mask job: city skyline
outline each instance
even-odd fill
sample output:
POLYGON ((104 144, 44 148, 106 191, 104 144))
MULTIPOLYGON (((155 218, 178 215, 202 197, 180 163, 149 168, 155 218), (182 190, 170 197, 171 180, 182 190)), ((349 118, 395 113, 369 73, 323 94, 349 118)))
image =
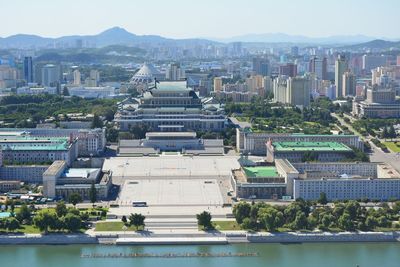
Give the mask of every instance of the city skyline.
POLYGON ((172 38, 196 38, 219 39, 230 38, 250 34, 282 33, 290 35, 300 35, 313 38, 343 35, 362 35, 375 38, 400 39, 396 26, 396 13, 400 8, 400 2, 392 0, 384 0, 379 3, 381 7, 390 6, 391 8, 379 13, 374 2, 357 0, 347 1, 340 1, 342 4, 329 5, 325 2, 318 2, 307 0, 292 2, 287 0, 279 1, 266 1, 252 0, 245 3, 235 3, 225 0, 214 2, 207 0, 200 3, 193 3, 187 8, 178 0, 165 2, 155 0, 143 2, 119 0, 117 4, 106 1, 87 2, 67 1, 57 1, 57 4, 46 0, 31 2, 19 0, 8 3, 3 8, 3 21, 13 21, 7 27, 0 29, 0 37, 6 37, 17 34, 32 34, 47 37, 58 37, 68 35, 93 35, 115 26, 124 27, 127 31, 140 35, 152 34, 172 38), (15 14, 19 14, 24 20, 15 20, 15 14), (197 13, 198 19, 192 19, 197 13), (46 11, 46 16, 39 15, 46 11), (374 20, 369 19, 374 16, 374 20), (338 18, 348 18, 347 20, 338 18))

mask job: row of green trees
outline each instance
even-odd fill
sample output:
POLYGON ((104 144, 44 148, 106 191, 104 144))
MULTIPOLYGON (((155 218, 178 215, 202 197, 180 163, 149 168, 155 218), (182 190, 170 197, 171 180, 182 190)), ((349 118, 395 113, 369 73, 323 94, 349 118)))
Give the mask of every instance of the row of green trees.
POLYGON ((77 112, 86 114, 91 113, 100 116, 104 116, 106 120, 111 121, 116 111, 116 100, 108 99, 85 99, 77 97, 65 98, 59 95, 52 95, 44 94, 42 95, 13 95, 2 98, 0 102, 0 119, 10 123, 13 123, 15 127, 35 127, 35 125, 51 116, 56 116, 60 114, 64 114, 77 112))
POLYGON ((67 231, 74 232, 79 230, 83 226, 83 222, 88 219, 88 213, 80 213, 76 208, 67 208, 64 202, 59 202, 54 210, 46 209, 37 211, 33 205, 28 207, 26 204, 21 205, 19 209, 15 214, 12 211, 11 216, 12 217, 0 219, 0 229, 11 231, 14 231, 18 229, 23 225, 33 225, 46 234, 49 230, 60 231, 67 231))
POLYGON ((397 136, 397 134, 395 130, 393 125, 389 125, 391 126, 384 126, 381 134, 381 138, 385 139, 388 138, 396 138, 397 136))
MULTIPOLYGON (((373 230, 379 227, 399 227, 398 223, 394 224, 399 218, 400 202, 396 202, 391 209, 387 204, 378 209, 361 207, 357 201, 349 201, 345 203, 336 203, 333 207, 322 205, 319 206, 315 203, 307 202, 300 199, 287 206, 273 206, 263 203, 256 203, 250 204, 246 202, 241 202, 234 206, 233 213, 237 222, 243 229, 252 230, 259 230, 264 229, 268 231, 275 231, 280 228, 284 228, 294 230, 312 230, 316 229, 327 230, 335 229, 349 231, 359 230, 366 231, 373 230)), ((326 199, 321 201, 325 203, 326 199)))

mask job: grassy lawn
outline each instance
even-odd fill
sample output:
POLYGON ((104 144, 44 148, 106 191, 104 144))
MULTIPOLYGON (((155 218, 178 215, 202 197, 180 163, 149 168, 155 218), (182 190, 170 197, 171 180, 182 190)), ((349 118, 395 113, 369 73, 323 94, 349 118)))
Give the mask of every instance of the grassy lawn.
POLYGON ((241 230, 241 228, 236 221, 213 221, 213 224, 216 230, 226 231, 227 230, 241 230))
POLYGON ((393 152, 398 153, 396 152, 400 152, 400 142, 397 143, 397 144, 394 142, 381 142, 385 145, 393 152))
MULTIPOLYGON (((96 223, 95 231, 124 231, 123 228, 124 225, 122 221, 115 221, 111 222, 102 222, 96 223)), ((136 229, 134 226, 130 226, 125 230, 128 231, 136 231, 136 229)), ((143 230, 143 227, 139 227, 139 230, 143 230)))
POLYGON ((13 234, 11 233, 20 234, 37 234, 41 233, 39 229, 32 225, 21 225, 19 229, 16 230, 11 232, 3 229, 0 232, 0 233, 13 234))

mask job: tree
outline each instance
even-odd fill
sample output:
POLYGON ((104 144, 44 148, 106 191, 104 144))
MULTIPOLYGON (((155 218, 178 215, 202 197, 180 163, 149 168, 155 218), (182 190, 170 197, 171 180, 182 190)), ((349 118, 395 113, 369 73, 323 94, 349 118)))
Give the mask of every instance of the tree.
POLYGON ((203 226, 205 230, 212 229, 212 225, 211 221, 212 217, 210 213, 206 211, 204 211, 201 213, 196 215, 196 216, 198 223, 199 226, 203 226))
POLYGON ((145 216, 141 214, 134 213, 129 216, 129 219, 130 223, 128 224, 135 226, 136 230, 137 231, 141 226, 144 227, 145 225, 144 220, 145 222, 145 216))
POLYGON ((14 213, 15 207, 15 202, 13 201, 11 201, 10 206, 11 212, 14 213))
POLYGON ((56 204, 55 212, 56 210, 57 217, 61 218, 62 217, 66 215, 68 211, 64 201, 61 201, 56 204))
POLYGON ((334 221, 334 219, 333 215, 329 214, 325 214, 325 216, 324 214, 321 220, 321 224, 324 229, 327 229, 334 221))
POLYGON ((350 215, 346 212, 341 215, 338 221, 338 224, 340 228, 347 231, 351 231, 354 230, 354 224, 352 220, 350 215))
POLYGON ((388 131, 388 137, 391 138, 391 139, 396 138, 397 135, 393 125, 390 125, 388 131))
POLYGON ((283 214, 272 207, 268 207, 264 208, 261 208, 258 213, 258 217, 260 221, 267 231, 273 231, 278 227, 280 227, 283 223, 283 214))
POLYGON ((106 137, 107 141, 112 142, 116 142, 118 139, 119 131, 117 129, 113 128, 107 128, 106 131, 106 137))
POLYGON ((14 231, 20 227, 20 225, 19 221, 15 218, 12 217, 7 219, 7 229, 10 231, 14 231))
POLYGON ((94 205, 97 200, 97 193, 94 182, 92 182, 91 187, 89 193, 89 197, 91 202, 94 208, 94 205))
POLYGON ((398 214, 400 211, 400 201, 396 201, 393 205, 392 208, 394 213, 398 214))
POLYGON ((65 227, 68 231, 73 232, 75 232, 80 229, 82 225, 82 221, 80 217, 80 216, 73 214, 69 213, 65 216, 64 221, 65 227))
POLYGON ((306 229, 307 227, 307 218, 305 214, 306 213, 299 211, 296 215, 296 217, 293 223, 293 228, 296 229, 306 229))
POLYGON ((346 203, 345 207, 345 211, 344 212, 349 214, 352 221, 356 220, 357 217, 360 212, 360 206, 358 202, 353 200, 352 200, 347 203, 346 203))
POLYGON ((30 210, 26 204, 22 204, 19 210, 16 215, 17 220, 21 223, 25 221, 26 222, 30 222, 31 220, 31 214, 30 210))
POLYGON ((242 201, 233 207, 233 213, 238 224, 241 224, 245 218, 246 218, 250 217, 251 205, 246 202, 242 201))
POLYGON ((144 124, 139 124, 141 125, 136 125, 132 127, 129 127, 129 132, 133 134, 136 139, 142 139, 146 136, 145 135, 149 129, 148 126, 144 124))
POLYGON ((255 230, 256 228, 256 226, 254 222, 248 217, 246 217, 246 219, 245 217, 240 225, 242 229, 251 230, 255 230))
POLYGON ((373 216, 368 216, 365 221, 365 227, 369 230, 373 230, 378 224, 378 223, 377 219, 373 216))
POLYGON ((123 217, 122 215, 121 221, 125 224, 123 225, 127 225, 127 219, 125 215, 123 217))
POLYGON ((321 192, 320 195, 319 200, 318 198, 318 203, 320 203, 322 205, 326 205, 328 202, 327 197, 325 192, 321 192))
POLYGON ((64 86, 62 94, 64 95, 62 96, 69 96, 70 94, 69 95, 69 91, 67 87, 68 86, 64 86))
POLYGON ((82 200, 82 198, 80 194, 76 193, 72 193, 69 197, 69 202, 73 204, 74 208, 76 205, 76 204, 80 203, 82 200))
POLYGON ((33 220, 34 221, 34 225, 42 231, 42 232, 47 233, 50 227, 55 225, 55 222, 56 218, 53 214, 46 210, 42 211, 37 214, 36 215, 33 220))
POLYGON ((102 128, 103 126, 103 122, 99 115, 95 114, 92 121, 91 128, 102 128))
POLYGON ((384 139, 388 137, 388 131, 386 126, 384 126, 381 134, 381 138, 384 139))

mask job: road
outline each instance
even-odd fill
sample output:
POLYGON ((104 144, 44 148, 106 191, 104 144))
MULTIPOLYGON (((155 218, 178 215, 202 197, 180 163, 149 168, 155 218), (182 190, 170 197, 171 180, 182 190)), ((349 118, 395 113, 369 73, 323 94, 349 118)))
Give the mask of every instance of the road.
POLYGON ((373 143, 371 142, 372 136, 365 137, 360 134, 349 124, 336 114, 335 113, 331 113, 332 116, 338 119, 338 120, 341 124, 346 126, 351 131, 355 134, 359 136, 364 142, 368 141, 371 146, 370 161, 373 162, 384 162, 391 165, 391 166, 399 172, 400 172, 400 158, 399 154, 390 152, 386 153, 384 152, 373 143))

